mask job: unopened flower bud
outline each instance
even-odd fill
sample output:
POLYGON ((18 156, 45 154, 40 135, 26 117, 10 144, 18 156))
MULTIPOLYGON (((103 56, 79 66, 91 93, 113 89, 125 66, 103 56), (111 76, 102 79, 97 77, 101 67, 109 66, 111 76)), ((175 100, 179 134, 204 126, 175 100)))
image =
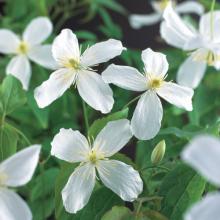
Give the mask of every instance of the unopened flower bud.
POLYGON ((165 140, 163 140, 159 142, 155 147, 152 152, 151 157, 151 162, 154 164, 159 164, 162 160, 164 156, 166 148, 166 145, 165 140))

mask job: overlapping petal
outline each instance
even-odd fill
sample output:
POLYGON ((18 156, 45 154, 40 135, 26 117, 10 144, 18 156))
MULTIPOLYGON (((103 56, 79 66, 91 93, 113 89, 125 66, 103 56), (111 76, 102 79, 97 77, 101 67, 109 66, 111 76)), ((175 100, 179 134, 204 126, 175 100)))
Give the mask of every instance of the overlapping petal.
POLYGON ((176 106, 180 108, 183 108, 188 111, 192 111, 193 107, 192 106, 192 97, 194 93, 194 91, 190 88, 178 85, 178 84, 170 82, 164 82, 162 86, 158 89, 157 90, 157 94, 163 98, 167 101, 176 106))
POLYGON ((149 90, 143 94, 139 100, 132 117, 131 122, 131 126, 133 134, 139 139, 143 140, 147 140, 151 139, 156 136, 160 129, 163 114, 163 110, 162 105, 160 100, 156 94, 156 92, 149 90))
POLYGON ((203 6, 203 5, 198 2, 194 1, 187 1, 185 2, 184 2, 177 4, 176 8, 175 6, 175 11, 178 13, 195 13, 199 15, 202 15, 203 14, 205 10, 203 6))
POLYGON ((143 183, 140 177, 139 173, 130 166, 126 164, 116 160, 101 160, 98 165, 97 168, 101 181, 103 182, 105 186, 109 188, 123 199, 123 200, 128 201, 134 201, 142 191, 143 189, 143 183))
POLYGON ((11 187, 21 186, 25 184, 30 181, 32 177, 38 162, 41 146, 39 145, 34 145, 24 149, 12 156, 7 159, 0 164, 0 174, 2 174, 5 176, 5 180, 4 185, 11 187))
POLYGON ((120 149, 124 147, 131 138, 132 134, 130 126, 130 122, 126 119, 120 119, 122 120, 113 121, 108 123, 101 131, 97 136, 94 143, 94 149, 95 149, 103 153, 105 157, 109 157, 113 155, 119 151, 120 149))
POLYGON ((27 57, 23 55, 18 55, 11 59, 11 60, 7 66, 6 69, 6 73, 9 74, 10 74, 17 78, 21 82, 24 89, 27 90, 29 86, 31 75, 31 68, 30 63, 27 57))
POLYGON ((45 17, 37 17, 30 22, 26 28, 23 34, 23 40, 27 42, 32 45, 36 45, 41 43, 47 39, 51 33, 53 28, 52 24, 49 18, 45 17))
POLYGON ((102 112, 102 113, 106 113, 110 112, 113 106, 114 101, 113 97, 113 93, 111 89, 108 84, 105 83, 100 75, 94 72, 86 70, 81 70, 78 75, 77 82, 77 86, 79 93, 83 100, 93 108, 102 112))
POLYGON ((52 148, 51 151, 51 155, 53 155, 60 159, 65 161, 74 163, 75 162, 80 162, 85 161, 88 153, 90 149, 89 144, 86 138, 78 131, 74 131, 71 129, 66 129, 62 128, 59 132, 54 138, 51 144, 52 148))
POLYGON ((122 44, 121 41, 113 39, 109 39, 109 40, 103 42, 97 43, 87 49, 86 49, 81 58, 81 64, 84 66, 92 66, 101 63, 106 62, 111 59, 121 54, 124 49, 125 49, 122 44))
POLYGON ((67 183, 62 191, 62 197, 65 209, 69 212, 71 213, 75 213, 84 207, 88 202, 95 184, 95 167, 88 163, 77 168, 69 178, 69 179, 67 183))
POLYGON ((3 220, 32 220, 32 214, 30 208, 29 208, 24 200, 14 192, 13 191, 6 188, 1 188, 0 191, 0 219, 3 220))
POLYGON ((135 91, 144 91, 147 89, 147 85, 146 78, 134 68, 127 66, 121 66, 112 64, 102 73, 102 77, 106 83, 112 83, 124 89, 135 91))
POLYGON ((219 157, 220 159, 220 143, 219 139, 216 138, 211 136, 206 135, 202 135, 193 139, 186 147, 182 153, 182 159, 196 170, 203 176, 212 183, 218 186, 220 186, 220 171, 219 173, 220 162, 219 157))
POLYGON ((40 86, 35 89, 34 94, 35 99, 39 107, 42 108, 46 107, 61 96, 62 96, 65 91, 75 82, 76 77, 76 73, 74 71, 64 68, 60 68, 62 69, 57 70, 50 75, 49 79, 41 84, 40 86))

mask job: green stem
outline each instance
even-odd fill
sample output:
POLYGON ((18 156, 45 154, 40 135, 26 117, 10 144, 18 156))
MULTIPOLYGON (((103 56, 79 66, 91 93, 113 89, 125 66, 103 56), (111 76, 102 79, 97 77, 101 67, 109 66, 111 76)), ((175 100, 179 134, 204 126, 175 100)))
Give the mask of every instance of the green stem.
MULTIPOLYGON (((42 196, 43 194, 42 198, 44 195, 45 191, 45 187, 44 172, 44 163, 41 163, 40 166, 41 179, 42 187, 42 196)), ((43 220, 45 217, 45 208, 43 203, 42 205, 42 214, 43 220)))
POLYGON ((131 105, 132 103, 133 105, 133 101, 134 102, 140 98, 142 96, 140 95, 134 98, 125 105, 122 109, 124 109, 131 105))
POLYGON ((0 145, 2 146, 0 146, 1 150, 1 162, 4 158, 3 146, 2 139, 3 134, 2 130, 5 123, 5 114, 3 114, 0 126, 0 130, 1 128, 0 132, 1 138, 0 136, 1 140, 1 141, 0 145))
POLYGON ((211 30, 211 39, 213 39, 214 35, 214 11, 216 0, 213 0, 211 6, 211 10, 210 8, 211 12, 211 17, 210 15, 211 22, 210 20, 211 24, 210 26, 211 30))
POLYGON ((85 123, 87 135, 88 135, 89 127, 89 123, 87 111, 86 104, 82 99, 83 111, 83 112, 85 123))

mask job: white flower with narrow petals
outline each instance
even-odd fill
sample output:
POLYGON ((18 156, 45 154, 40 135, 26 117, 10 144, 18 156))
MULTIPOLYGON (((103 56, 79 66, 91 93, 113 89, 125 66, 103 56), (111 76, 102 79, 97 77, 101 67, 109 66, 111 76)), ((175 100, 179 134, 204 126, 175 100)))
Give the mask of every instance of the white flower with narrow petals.
MULTIPOLYGON (((150 2, 155 12, 153 13, 148 15, 132 14, 129 18, 130 25, 135 29, 138 29, 144 26, 154 25, 155 24, 161 21, 162 21, 163 15, 163 13, 166 7, 169 2, 169 0, 154 0, 150 2)), ((177 4, 178 3, 174 0, 172 0, 172 3, 175 8, 175 11, 178 13, 195 13, 199 15, 203 14, 204 13, 204 9, 203 5, 195 1, 188 1, 177 4)))
POLYGON ((71 85, 75 84, 82 99, 93 108, 102 112, 103 113, 108 113, 112 108, 114 102, 112 90, 110 88, 102 79, 100 75, 94 72, 91 67, 109 60, 121 54, 121 52, 125 49, 122 45, 120 41, 112 39, 94 45, 85 50, 83 54, 81 55, 76 35, 69 29, 64 29, 55 39, 52 46, 52 53, 60 68, 51 74, 50 78, 41 85, 35 90, 35 98, 38 104, 38 106, 42 108, 47 106, 62 95, 71 85))
POLYGON ((220 33, 219 29, 220 23, 220 11, 214 11, 212 14, 211 12, 206 14, 201 17, 199 25, 199 30, 196 30, 191 26, 183 21, 176 13, 173 9, 170 3, 166 8, 163 16, 165 20, 161 25, 160 31, 163 39, 169 44, 175 47, 180 48, 186 51, 190 52, 190 56, 186 60, 180 67, 177 74, 177 81, 179 84, 193 88, 197 87, 201 81, 205 73, 207 65, 215 67, 218 71, 220 68, 220 33))
POLYGON ((62 160, 72 163, 81 162, 81 163, 75 170, 70 177, 62 192, 62 197, 65 209, 71 213, 75 213, 84 207, 88 202, 95 185, 96 176, 96 172, 98 172, 100 178, 104 185, 120 196, 125 201, 134 201, 142 191, 143 187, 143 183, 138 172, 128 165, 116 160, 109 160, 108 157, 110 157, 116 153, 129 141, 132 136, 129 121, 125 119, 109 122, 101 131, 97 136, 92 145, 87 140, 79 131, 74 131, 71 129, 61 129, 59 133, 54 138, 52 142, 52 147, 51 154, 62 160))
MULTIPOLYGON (((194 138, 185 148, 182 153, 182 159, 197 171, 205 178, 211 183, 220 188, 220 174, 219 170, 220 164, 220 140, 215 137, 208 135, 201 135, 194 138)), ((185 216, 184 220, 215 220, 219 219, 220 213, 220 192, 213 192, 207 194, 203 199, 192 206, 187 212, 185 216)))
POLYGON ((38 162, 41 146, 39 145, 34 145, 24 149, 0 163, 0 220, 32 220, 32 215, 31 211, 25 201, 16 193, 9 188, 13 187, 17 187, 22 186, 29 182, 32 177, 38 162))
POLYGON ((17 35, 11 31, 6 29, 0 29, 0 53, 7 54, 11 54, 16 56, 11 59, 6 68, 6 73, 11 74, 21 81, 24 89, 26 90, 28 89, 31 76, 31 69, 30 60, 40 65, 49 69, 54 69, 56 66, 55 60, 53 59, 51 49, 51 45, 47 44, 48 45, 41 45, 42 42, 46 40, 52 31, 52 24, 50 20, 46 17, 39 17, 32 20, 28 25, 23 33, 21 38, 17 35))
POLYGON ((122 88, 134 91, 140 92, 144 92, 141 96, 139 100, 133 115, 131 122, 132 131, 136 137, 142 140, 146 140, 151 139, 156 136, 160 129, 163 114, 163 110, 161 102, 158 96, 162 97, 164 99, 170 103, 178 107, 186 109, 188 111, 192 111, 192 102, 193 90, 189 88, 170 82, 166 82, 165 80, 168 69, 168 63, 166 59, 166 56, 161 53, 155 52, 148 48, 142 52, 142 59, 145 65, 144 74, 139 73, 139 71, 134 68, 126 66, 110 65, 102 74, 104 81, 108 83, 112 83, 122 88))

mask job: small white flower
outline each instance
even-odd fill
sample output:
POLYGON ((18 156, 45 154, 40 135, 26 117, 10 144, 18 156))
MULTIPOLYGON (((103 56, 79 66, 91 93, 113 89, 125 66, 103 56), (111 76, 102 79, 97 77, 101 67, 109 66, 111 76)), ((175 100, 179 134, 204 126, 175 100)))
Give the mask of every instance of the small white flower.
POLYGON ((31 220, 32 216, 31 211, 24 200, 16 193, 11 189, 7 188, 23 186, 30 181, 32 177, 38 162, 41 146, 39 145, 34 145, 24 149, 12 156, 7 159, 0 164, 0 220, 31 220))
MULTIPOLYGON (((211 183, 220 188, 220 174, 219 170, 220 164, 220 140, 216 138, 209 135, 200 135, 202 136, 195 137, 185 148, 182 153, 182 159, 197 171, 205 178, 211 183)), ((207 194, 203 199, 191 207, 186 214, 184 220, 215 220, 219 219, 220 213, 220 192, 213 192, 207 194)))
POLYGON ((193 90, 189 88, 181 86, 171 82, 166 82, 165 80, 168 69, 168 63, 165 55, 155 52, 148 48, 142 52, 142 59, 144 63, 145 67, 145 74, 141 74, 134 68, 126 66, 111 65, 101 74, 105 82, 114 84, 125 89, 131 90, 133 91, 144 92, 141 96, 139 100, 133 115, 131 122, 132 131, 136 137, 142 140, 147 140, 153 138, 159 131, 161 126, 161 122, 163 114, 163 110, 161 102, 158 95, 163 98, 167 101, 177 106, 178 107, 186 109, 188 111, 192 111, 192 102, 193 90))
POLYGON ((193 88, 197 87, 201 81, 205 73, 207 65, 213 66, 217 69, 220 69, 220 33, 219 29, 220 23, 220 11, 213 11, 213 20, 211 17, 211 12, 206 14, 201 17, 199 25, 199 30, 196 30, 191 26, 183 21, 176 13, 172 7, 170 3, 166 8, 163 16, 165 20, 161 25, 160 29, 162 38, 169 44, 175 47, 191 52, 190 56, 186 60, 180 67, 177 76, 177 81, 179 84, 187 86, 193 88))
MULTIPOLYGON (((151 14, 147 15, 133 14, 129 17, 130 25, 133 27, 131 28, 137 29, 141 28, 143 26, 147 26, 155 24, 161 21, 163 16, 163 13, 166 7, 169 2, 169 0, 154 0, 150 2, 155 12, 151 14)), ((175 7, 175 11, 178 13, 195 13, 199 15, 203 14, 204 10, 204 9, 203 5, 197 2, 193 1, 187 1, 182 3, 176 4, 178 3, 174 0, 172 2, 175 7)))
POLYGON ((44 17, 39 17, 34 19, 29 23, 24 32, 21 38, 11 31, 6 29, 0 29, 0 53, 6 54, 10 54, 15 55, 8 64, 6 68, 6 73, 11 74, 20 80, 22 84, 24 89, 26 90, 28 89, 31 76, 31 68, 30 64, 29 59, 34 62, 42 66, 50 69, 54 69, 56 64, 52 56, 51 49, 51 45, 41 45, 42 42, 46 40, 52 31, 52 23, 48 18, 44 17))
POLYGON ((52 142, 52 147, 51 154, 61 159, 71 163, 82 162, 75 170, 70 177, 66 185, 62 191, 62 197, 65 209, 71 213, 75 213, 84 207, 88 202, 95 185, 96 173, 97 171, 99 176, 104 185, 120 196, 124 201, 134 201, 143 190, 143 183, 138 172, 128 165, 116 160, 109 160, 108 157, 110 157, 120 150, 129 141, 132 136, 130 129, 129 121, 125 119, 116 121, 109 122, 101 131, 97 136, 92 145, 87 140, 79 131, 74 131, 71 129, 61 129, 59 133, 54 138, 52 142))
POLYGON ((64 29, 55 39, 52 46, 52 53, 60 68, 51 74, 50 78, 41 85, 35 90, 35 98, 38 104, 38 106, 42 108, 47 106, 62 95, 71 85, 75 84, 82 99, 93 108, 102 112, 103 113, 108 113, 112 108, 114 102, 112 90, 110 88, 102 79, 100 75, 94 72, 91 67, 109 60, 121 54, 124 49, 120 41, 112 39, 104 42, 98 43, 85 50, 85 51, 81 56, 77 38, 73 32, 68 29, 64 29))

